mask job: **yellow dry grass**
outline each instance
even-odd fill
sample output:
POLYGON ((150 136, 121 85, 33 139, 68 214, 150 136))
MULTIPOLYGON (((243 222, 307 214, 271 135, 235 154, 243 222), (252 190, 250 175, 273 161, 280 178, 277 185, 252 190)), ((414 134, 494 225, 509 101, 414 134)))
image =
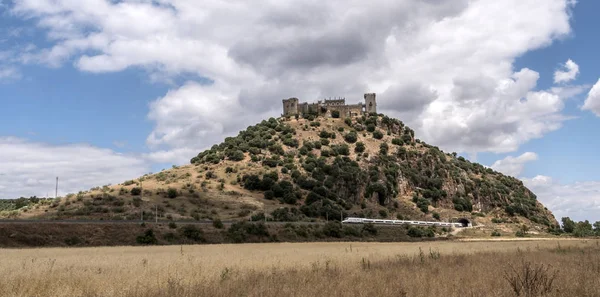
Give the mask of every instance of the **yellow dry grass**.
POLYGON ((0 250, 0 296, 134 296, 147 297, 170 296, 514 296, 514 292, 502 275, 512 266, 519 270, 526 260, 532 262, 533 267, 542 263, 553 265, 558 274, 549 296, 598 296, 600 289, 600 249, 598 240, 547 240, 541 241, 479 242, 363 243, 300 243, 182 246, 49 249, 16 249, 0 250))

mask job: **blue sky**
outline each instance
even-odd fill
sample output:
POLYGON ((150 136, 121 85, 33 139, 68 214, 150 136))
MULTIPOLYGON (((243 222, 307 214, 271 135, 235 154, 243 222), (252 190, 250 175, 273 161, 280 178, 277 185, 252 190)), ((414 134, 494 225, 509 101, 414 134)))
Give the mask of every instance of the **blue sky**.
POLYGON ((522 179, 558 217, 566 214, 578 219, 600 220, 600 159, 595 155, 600 142, 594 133, 600 126, 600 94, 593 96, 592 88, 600 79, 600 43, 597 38, 599 2, 562 0, 534 1, 443 1, 396 6, 379 0, 369 6, 301 4, 285 1, 245 9, 243 4, 226 6, 185 0, 167 2, 171 6, 135 1, 0 0, 0 147, 5 153, 0 155, 0 198, 45 194, 52 185, 53 175, 65 176, 65 193, 107 183, 114 183, 176 164, 183 164, 201 150, 265 118, 279 115, 280 99, 291 97, 312 100, 329 96, 342 96, 358 102, 364 92, 377 92, 381 111, 400 118, 414 128, 421 139, 522 179), (569 59, 579 68, 559 83, 554 80, 555 71, 566 71, 565 64, 569 59), (569 96, 557 95, 556 88, 573 90, 569 96))

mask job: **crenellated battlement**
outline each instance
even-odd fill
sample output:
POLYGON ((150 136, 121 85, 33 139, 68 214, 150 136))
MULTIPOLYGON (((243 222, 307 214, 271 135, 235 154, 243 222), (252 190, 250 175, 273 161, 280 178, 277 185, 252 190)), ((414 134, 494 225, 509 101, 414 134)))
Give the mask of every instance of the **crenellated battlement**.
POLYGON ((283 116, 288 116, 301 115, 311 113, 319 115, 331 116, 331 111, 338 111, 341 117, 346 117, 359 116, 365 114, 377 112, 376 95, 375 93, 366 93, 364 96, 364 102, 355 104, 346 104, 346 98, 342 98, 326 99, 320 100, 315 103, 299 102, 299 99, 294 97, 292 98, 282 100, 283 104, 283 116))

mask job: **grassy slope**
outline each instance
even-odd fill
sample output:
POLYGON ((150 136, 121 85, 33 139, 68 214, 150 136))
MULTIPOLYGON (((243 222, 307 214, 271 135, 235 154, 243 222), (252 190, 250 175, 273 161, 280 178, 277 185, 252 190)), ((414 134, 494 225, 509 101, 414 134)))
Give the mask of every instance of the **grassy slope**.
MULTIPOLYGON (((357 160, 361 173, 351 185, 346 184, 322 200, 311 217, 296 215, 304 220, 325 218, 325 213, 337 217, 341 210, 345 216, 356 215, 375 217, 422 219, 433 220, 433 213, 439 213, 441 221, 459 217, 467 217, 480 224, 491 225, 491 218, 501 218, 510 223, 532 223, 522 216, 508 216, 505 210, 508 205, 522 205, 524 201, 530 204, 527 216, 537 221, 547 220, 551 225, 557 223, 554 218, 519 181, 439 150, 415 139, 411 130, 398 121, 379 116, 368 118, 354 118, 351 127, 342 119, 318 118, 313 121, 302 119, 272 119, 250 128, 254 133, 246 132, 232 138, 193 159, 196 163, 167 170, 118 185, 109 185, 66 197, 53 203, 33 206, 17 215, 22 218, 47 218, 138 219, 143 213, 148 218, 153 218, 156 207, 161 218, 184 219, 247 219, 256 214, 271 212, 281 207, 300 208, 311 189, 299 189, 297 181, 291 177, 293 170, 282 173, 283 166, 296 170, 304 177, 312 178, 303 165, 310 159, 317 160, 323 151, 332 151, 335 145, 349 144, 348 162, 357 160), (264 199, 262 191, 250 191, 244 188, 243 176, 255 174, 260 177, 272 171, 278 172, 279 179, 291 181, 301 198, 291 205, 279 201, 264 199), (377 130, 383 132, 383 139, 375 139, 372 133, 365 130, 357 132, 357 141, 365 144, 365 153, 355 153, 354 144, 345 142, 344 137, 350 130, 367 128, 369 121, 377 125, 377 130), (328 138, 329 145, 309 150, 304 156, 301 148, 305 142, 319 142, 322 130, 335 135, 335 139, 328 138), (455 211, 453 199, 465 197, 472 201, 474 213, 455 211), (381 184, 388 187, 385 201, 379 204, 378 194, 367 195, 368 188, 374 184, 381 184), (260 141, 266 141, 266 148, 261 149, 259 154, 251 153, 247 144, 253 145, 247 135, 252 135, 260 141), (443 183, 439 189, 433 189, 438 197, 425 199, 432 192, 426 193, 430 180, 441 179, 443 183), (294 131, 289 137, 299 140, 299 147, 282 146, 285 131, 294 131), (413 196, 429 201, 428 214, 421 211, 413 201, 413 196), (279 166, 273 168, 263 165, 263 160, 274 157, 280 158, 279 166), (227 156, 240 148, 245 151, 241 161, 230 160, 227 156), (383 168, 393 165, 399 175, 387 179, 383 168), (389 157, 379 159, 380 147, 385 142, 389 146, 389 157), (356 196, 335 194, 355 185, 356 196), (392 139, 404 137, 404 145, 394 145, 392 139), (168 198, 168 189, 177 190, 177 198, 168 198), (269 151, 271 147, 281 147, 285 155, 279 156, 276 150, 269 151), (134 188, 144 189, 140 195, 131 195, 134 188), (377 177, 373 177, 373 167, 380 169, 377 177), (217 155, 216 165, 209 159, 217 155), (476 212, 486 213, 482 218, 476 212)), ((332 165, 336 157, 322 158, 325 165, 332 165)))

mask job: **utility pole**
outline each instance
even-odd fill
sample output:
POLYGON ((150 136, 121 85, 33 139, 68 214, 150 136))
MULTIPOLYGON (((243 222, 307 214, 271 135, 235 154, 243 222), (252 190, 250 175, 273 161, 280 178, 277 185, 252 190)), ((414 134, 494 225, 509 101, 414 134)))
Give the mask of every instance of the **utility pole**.
POLYGON ((58 182, 59 178, 57 175, 56 179, 56 183, 55 194, 55 198, 59 197, 57 196, 58 190, 58 182))
POLYGON ((143 203, 143 186, 142 182, 140 182, 141 194, 140 208, 141 218, 142 223, 143 221, 143 208, 141 203, 143 203))

